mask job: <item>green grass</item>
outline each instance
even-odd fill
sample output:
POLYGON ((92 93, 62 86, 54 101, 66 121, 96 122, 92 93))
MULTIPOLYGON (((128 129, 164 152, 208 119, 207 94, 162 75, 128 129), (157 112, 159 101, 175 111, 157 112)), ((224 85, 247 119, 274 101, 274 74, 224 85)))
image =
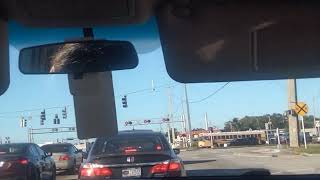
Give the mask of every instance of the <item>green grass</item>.
POLYGON ((307 149, 304 148, 304 145, 301 145, 300 148, 297 148, 293 149, 294 153, 301 154, 301 153, 316 154, 320 154, 320 144, 309 144, 308 146, 307 144, 307 149))

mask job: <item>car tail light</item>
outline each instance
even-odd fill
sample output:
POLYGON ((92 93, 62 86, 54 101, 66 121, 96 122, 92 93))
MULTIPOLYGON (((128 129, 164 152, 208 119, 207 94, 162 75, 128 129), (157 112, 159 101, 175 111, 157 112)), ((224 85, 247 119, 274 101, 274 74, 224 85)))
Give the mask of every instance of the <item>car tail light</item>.
POLYGON ((151 169, 151 174, 159 174, 166 173, 168 170, 169 162, 167 162, 169 161, 158 164, 154 165, 151 169))
POLYGON ((137 149, 133 147, 126 147, 125 149, 125 153, 130 153, 137 152, 137 149))
POLYGON ((82 166, 80 170, 80 176, 83 177, 92 177, 99 176, 110 177, 112 174, 112 170, 109 168, 102 165, 87 163, 82 166))
POLYGON ((19 162, 19 163, 23 165, 27 165, 28 164, 28 160, 23 158, 24 159, 20 159, 19 162))
POLYGON ((159 164, 154 165, 151 169, 151 171, 150 169, 151 174, 164 174, 170 172, 177 172, 181 170, 181 164, 179 160, 173 160, 169 161, 166 161, 159 164))
POLYGON ((180 171, 181 169, 181 165, 180 161, 171 161, 169 165, 168 170, 169 172, 176 171, 180 171))
POLYGON ((160 150, 158 151, 162 150, 162 149, 161 145, 156 145, 156 150, 160 150))
POLYGON ((59 161, 63 161, 70 160, 70 157, 68 155, 64 155, 59 157, 59 161))

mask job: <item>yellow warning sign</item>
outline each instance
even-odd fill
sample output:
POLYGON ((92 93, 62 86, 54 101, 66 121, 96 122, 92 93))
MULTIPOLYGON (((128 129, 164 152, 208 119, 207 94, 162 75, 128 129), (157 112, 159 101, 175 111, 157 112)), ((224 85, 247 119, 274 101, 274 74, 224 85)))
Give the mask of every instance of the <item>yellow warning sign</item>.
POLYGON ((302 102, 299 102, 295 104, 294 109, 294 110, 298 115, 303 116, 308 112, 308 108, 307 104, 302 102))

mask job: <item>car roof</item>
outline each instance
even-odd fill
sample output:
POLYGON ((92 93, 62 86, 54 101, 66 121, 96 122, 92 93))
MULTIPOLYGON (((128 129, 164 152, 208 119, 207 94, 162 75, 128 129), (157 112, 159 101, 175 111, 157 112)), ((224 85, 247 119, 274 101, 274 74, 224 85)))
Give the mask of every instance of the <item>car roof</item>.
POLYGON ((46 144, 42 146, 64 146, 62 145, 67 146, 72 146, 72 144, 70 143, 55 143, 51 144, 46 144))
POLYGON ((127 130, 125 131, 121 131, 117 134, 120 135, 159 135, 163 134, 161 132, 157 132, 150 130, 127 130))

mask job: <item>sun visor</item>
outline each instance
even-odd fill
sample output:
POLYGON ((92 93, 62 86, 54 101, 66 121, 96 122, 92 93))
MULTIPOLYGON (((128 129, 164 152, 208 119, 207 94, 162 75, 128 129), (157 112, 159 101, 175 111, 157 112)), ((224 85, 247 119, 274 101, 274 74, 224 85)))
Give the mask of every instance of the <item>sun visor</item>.
POLYGON ((8 35, 8 31, 7 22, 2 20, 0 20, 0 95, 1 95, 8 89, 10 81, 9 68, 9 50, 8 35))
POLYGON ((314 1, 304 1, 304 3, 297 3, 301 1, 205 1, 194 1, 181 5, 170 4, 158 11, 157 18, 160 36, 166 67, 169 74, 174 80, 185 83, 190 82, 210 82, 277 79, 320 77, 320 4, 314 1))

